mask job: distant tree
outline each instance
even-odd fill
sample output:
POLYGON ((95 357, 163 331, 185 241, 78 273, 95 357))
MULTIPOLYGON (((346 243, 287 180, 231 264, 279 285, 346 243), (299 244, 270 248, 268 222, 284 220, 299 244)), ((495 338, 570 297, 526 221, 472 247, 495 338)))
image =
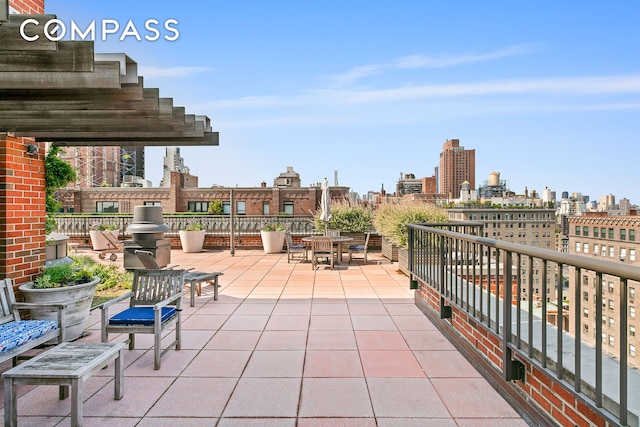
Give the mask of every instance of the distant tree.
POLYGON ((223 206, 221 200, 210 200, 208 206, 207 213, 213 215, 221 215, 223 212, 223 206))

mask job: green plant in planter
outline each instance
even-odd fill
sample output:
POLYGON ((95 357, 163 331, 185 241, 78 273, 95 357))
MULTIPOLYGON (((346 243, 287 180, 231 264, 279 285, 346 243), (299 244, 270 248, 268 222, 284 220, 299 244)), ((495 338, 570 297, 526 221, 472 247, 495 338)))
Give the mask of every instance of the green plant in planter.
POLYGON ((373 218, 373 224, 377 232, 391 241, 391 243, 403 248, 407 248, 408 242, 408 232, 405 224, 410 223, 443 223, 448 221, 448 215, 446 211, 435 206, 419 202, 410 202, 412 203, 390 204, 383 204, 378 207, 373 218))
POLYGON ((84 268, 78 268, 71 264, 61 264, 45 268, 41 274, 35 279, 33 288, 37 289, 54 288, 64 287, 87 283, 93 280, 91 272, 84 268))
POLYGON ((94 224, 91 226, 91 230, 106 231, 112 231, 120 229, 117 225, 108 223, 101 223, 99 224, 94 224))
POLYGON ((343 232, 356 233, 364 233, 372 230, 373 209, 368 205, 353 202, 347 199, 336 202, 332 202, 331 207, 331 218, 328 224, 320 219, 320 211, 316 212, 314 216, 314 225, 317 230, 323 231, 327 225, 329 229, 338 230, 343 232))
POLYGON ((183 229, 186 231, 201 231, 205 229, 205 228, 201 223, 197 222, 191 222, 183 229))

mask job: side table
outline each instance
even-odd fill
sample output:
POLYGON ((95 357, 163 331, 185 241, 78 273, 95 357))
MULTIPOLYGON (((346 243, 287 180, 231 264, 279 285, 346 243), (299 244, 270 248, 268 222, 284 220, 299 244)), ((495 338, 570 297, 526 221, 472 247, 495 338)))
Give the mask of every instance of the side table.
POLYGON ((64 399, 68 396, 69 386, 71 387, 71 426, 82 426, 83 410, 83 384, 86 379, 115 360, 114 375, 114 400, 120 400, 123 395, 123 375, 124 371, 123 354, 125 343, 84 343, 64 342, 6 371, 2 375, 4 382, 4 394, 5 426, 17 426, 17 399, 16 386, 20 384, 43 385, 60 385, 59 398, 64 399))
POLYGON ((190 284, 190 306, 194 308, 195 302, 195 293, 197 287, 197 293, 199 297, 201 294, 201 282, 212 282, 214 287, 214 300, 218 300, 219 284, 218 277, 224 274, 221 272, 214 272, 210 273, 204 272, 191 272, 187 271, 185 274, 185 282, 190 284))

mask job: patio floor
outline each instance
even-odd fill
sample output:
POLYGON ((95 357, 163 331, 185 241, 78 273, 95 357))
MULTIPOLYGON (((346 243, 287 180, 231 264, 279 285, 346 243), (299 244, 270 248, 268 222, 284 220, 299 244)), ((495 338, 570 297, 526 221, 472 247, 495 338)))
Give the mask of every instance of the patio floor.
MULTIPOLYGON (((113 367, 107 368, 85 382, 84 425, 151 426, 294 426, 307 427, 330 426, 524 426, 528 425, 458 352, 414 305, 412 291, 408 289, 408 278, 378 253, 369 253, 369 264, 344 262, 332 271, 325 265, 314 271, 309 263, 287 262, 286 254, 265 254, 260 250, 240 250, 232 257, 228 251, 208 251, 189 255, 173 249, 171 263, 204 271, 222 271, 220 299, 214 302, 212 286, 206 286, 191 308, 187 289, 183 303, 183 349, 164 354, 160 371, 153 370, 152 335, 137 335, 135 351, 125 350, 124 398, 113 401, 113 367)), ((70 399, 59 401, 56 386, 19 386, 18 414, 20 426, 65 426, 70 424, 70 399)), ((94 312, 86 341, 100 341, 99 312, 94 312)), ((125 336, 109 335, 115 341, 124 341, 125 336)))

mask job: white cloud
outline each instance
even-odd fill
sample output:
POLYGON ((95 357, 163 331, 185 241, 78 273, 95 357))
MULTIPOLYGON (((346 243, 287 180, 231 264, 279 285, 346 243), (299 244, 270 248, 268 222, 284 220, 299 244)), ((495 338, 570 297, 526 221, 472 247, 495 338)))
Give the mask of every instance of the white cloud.
POLYGON ((333 83, 332 87, 337 88, 349 86, 358 80, 371 76, 394 70, 426 68, 442 68, 497 59, 510 56, 526 54, 533 50, 532 46, 526 46, 515 46, 496 51, 480 54, 450 55, 445 55, 433 57, 417 55, 408 56, 401 58, 394 62, 385 64, 374 64, 357 66, 345 73, 332 78, 333 83))

